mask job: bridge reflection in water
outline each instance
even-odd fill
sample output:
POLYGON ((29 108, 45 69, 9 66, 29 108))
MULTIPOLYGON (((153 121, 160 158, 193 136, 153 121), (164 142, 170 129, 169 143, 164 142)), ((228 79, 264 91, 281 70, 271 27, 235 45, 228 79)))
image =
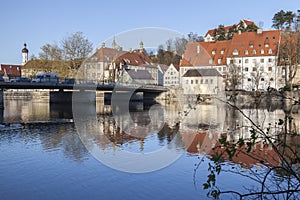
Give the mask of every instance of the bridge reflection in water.
MULTIPOLYGON (((188 109, 182 108, 177 103, 163 105, 163 109, 156 113, 151 110, 152 105, 147 105, 141 102, 133 102, 129 104, 130 115, 113 115, 114 106, 105 104, 101 100, 95 104, 87 105, 84 109, 84 116, 81 117, 85 120, 84 127, 87 130, 91 130, 90 135, 91 141, 101 150, 112 147, 116 149, 129 149, 132 143, 138 144, 139 148, 136 148, 132 151, 139 152, 148 152, 161 147, 170 142, 176 137, 174 149, 184 149, 190 153, 211 155, 217 151, 215 147, 219 145, 218 141, 221 136, 225 136, 228 141, 236 141, 242 137, 250 137, 250 128, 251 124, 238 111, 226 106, 214 105, 197 105, 195 111, 193 108, 186 117, 179 114, 188 109), (132 128, 132 132, 128 133, 124 127, 130 119, 137 126, 132 128), (154 145, 151 141, 154 136, 159 142, 154 145), (95 126, 101 133, 94 132, 95 126), (149 128, 150 123, 156 132, 149 128), (220 113, 224 113, 224 117, 220 117, 220 113), (97 118, 96 123, 93 119, 97 118), (149 141, 151 145, 147 145, 149 141)), ((72 104, 50 104, 47 102, 37 102, 18 100, 5 101, 5 109, 0 111, 0 123, 18 123, 22 122, 26 124, 34 123, 40 121, 48 122, 63 120, 61 121, 73 122, 73 117, 72 104)), ((279 109, 271 111, 264 109, 244 109, 243 112, 264 129, 268 128, 285 115, 284 111, 279 109)), ((262 140, 257 142, 252 153, 262 160, 273 165, 279 165, 280 161, 276 153, 269 144, 262 140)), ((242 163, 248 166, 255 164, 258 161, 241 154, 232 160, 237 163, 242 163)), ((299 114, 294 114, 293 130, 299 132, 300 123, 299 114)), ((278 137, 278 132, 275 128, 269 130, 273 137, 278 137)), ((289 140, 293 143, 298 141, 289 140)))

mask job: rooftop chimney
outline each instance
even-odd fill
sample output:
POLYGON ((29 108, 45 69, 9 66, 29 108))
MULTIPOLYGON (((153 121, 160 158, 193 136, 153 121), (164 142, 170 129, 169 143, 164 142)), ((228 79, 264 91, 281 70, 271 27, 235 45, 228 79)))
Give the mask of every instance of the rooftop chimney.
POLYGON ((258 28, 260 29, 257 29, 257 34, 262 34, 262 29, 258 28))
POLYGON ((197 54, 201 53, 200 52, 200 45, 197 45, 197 54))
POLYGON ((103 42, 102 41, 101 48, 105 48, 105 43, 103 42))

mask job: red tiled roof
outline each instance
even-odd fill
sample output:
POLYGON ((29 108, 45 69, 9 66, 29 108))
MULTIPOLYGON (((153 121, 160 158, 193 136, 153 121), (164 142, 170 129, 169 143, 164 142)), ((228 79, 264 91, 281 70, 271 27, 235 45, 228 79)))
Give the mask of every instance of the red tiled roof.
POLYGON ((126 52, 114 59, 117 64, 118 62, 121 63, 125 62, 128 65, 139 66, 143 65, 147 65, 151 64, 152 61, 151 60, 144 52, 126 52))
POLYGON ((17 65, 5 64, 1 64, 0 67, 0 75, 3 76, 6 74, 6 75, 16 77, 20 77, 21 75, 21 73, 22 65, 17 65))
POLYGON ((180 62, 181 66, 198 66, 219 65, 225 65, 226 63, 226 55, 231 41, 229 40, 223 40, 225 41, 209 42, 201 42, 189 43, 186 48, 184 55, 184 59, 180 62), (221 59, 219 63, 218 60, 221 59), (200 50, 199 52, 198 54, 198 50, 200 50))
POLYGON ((269 31, 263 31, 260 35, 256 32, 245 32, 241 34, 235 33, 232 39, 230 46, 229 45, 228 57, 233 57, 232 53, 235 49, 239 51, 237 57, 260 56, 273 56, 277 55, 279 42, 280 40, 280 31, 278 30, 271 30, 269 31), (271 49, 272 53, 270 54, 268 53, 269 49, 271 49), (248 55, 244 54, 247 49, 248 51, 248 55), (265 53, 261 54, 261 50, 265 51, 263 52, 265 53), (255 50, 256 54, 253 53, 253 50, 255 50), (265 45, 268 44, 268 46, 265 45), (250 46, 253 45, 253 47, 250 46))
POLYGON ((184 55, 184 59, 181 60, 181 66, 197 66, 220 65, 226 65, 226 58, 237 57, 265 56, 273 56, 277 55, 278 51, 278 47, 280 39, 280 30, 272 30, 270 31, 263 31, 260 35, 256 32, 245 32, 240 34, 236 32, 233 36, 232 40, 228 40, 212 42, 199 42, 189 43, 186 47, 184 55), (233 51, 238 51, 238 55, 233 55, 233 51), (252 53, 255 49, 256 54, 252 53), (246 50, 248 51, 248 55, 246 55, 246 50))
POLYGON ((94 61, 101 62, 111 62, 115 59, 121 56, 126 53, 128 52, 124 51, 123 51, 115 49, 103 47, 103 48, 98 49, 91 58, 93 62, 93 59, 97 59, 94 61))

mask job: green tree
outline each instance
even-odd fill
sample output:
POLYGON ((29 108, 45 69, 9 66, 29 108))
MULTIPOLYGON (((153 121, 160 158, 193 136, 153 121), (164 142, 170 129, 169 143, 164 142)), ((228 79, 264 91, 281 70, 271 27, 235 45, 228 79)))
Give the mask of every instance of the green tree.
POLYGON ((274 27, 276 29, 283 30, 283 27, 286 21, 285 15, 285 11, 281 10, 282 11, 277 12, 274 16, 272 20, 273 24, 272 27, 274 27))
POLYGON ((217 40, 226 40, 226 34, 224 25, 219 25, 219 26, 218 28, 214 30, 214 34, 213 35, 216 41, 217 40))
POLYGON ((296 16, 296 14, 291 11, 287 11, 285 14, 285 18, 286 28, 287 30, 291 30, 292 24, 293 22, 294 24, 294 20, 296 16))

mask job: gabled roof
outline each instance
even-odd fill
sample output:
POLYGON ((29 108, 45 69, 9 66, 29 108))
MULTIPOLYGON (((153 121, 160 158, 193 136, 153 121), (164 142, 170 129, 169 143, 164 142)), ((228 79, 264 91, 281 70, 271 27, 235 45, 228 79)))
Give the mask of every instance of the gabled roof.
POLYGON ((103 47, 102 47, 96 51, 91 57, 91 61, 102 62, 111 62, 119 57, 124 54, 128 52, 124 51, 123 51, 111 48, 103 47))
POLYGON ((6 64, 1 64, 0 67, 0 75, 3 76, 6 74, 6 75, 11 76, 20 77, 21 75, 21 73, 22 65, 6 64))
POLYGON ((150 65, 152 62, 150 58, 143 52, 126 52, 120 55, 116 58, 115 57, 115 62, 118 63, 126 63, 128 65, 137 66, 146 65, 150 65))
POLYGON ((136 79, 141 80, 154 80, 152 76, 149 72, 150 71, 144 70, 132 70, 128 69, 130 70, 126 70, 129 76, 134 80, 136 79))
MULTIPOLYGON (((238 24, 233 24, 235 25, 228 26, 224 26, 225 32, 226 33, 234 26, 238 27, 240 25, 238 24)), ((213 36, 216 29, 219 29, 217 28, 209 30, 208 31, 205 35, 205 37, 209 34, 211 36, 213 36)), ((240 20, 247 26, 252 24, 256 24, 255 23, 249 20, 240 20)))
POLYGON ((225 41, 209 42, 200 42, 188 43, 188 44, 184 53, 184 59, 181 60, 180 66, 199 66, 220 65, 226 65, 226 55, 231 41, 229 40, 223 40, 225 41), (221 59, 220 61, 219 63, 219 59, 221 59))
POLYGON ((157 67, 160 68, 163 74, 166 72, 169 67, 170 66, 168 66, 164 64, 158 64, 157 67))
POLYGON ((217 70, 213 68, 208 68, 210 69, 190 69, 182 76, 185 77, 196 77, 213 76, 222 76, 217 70))

